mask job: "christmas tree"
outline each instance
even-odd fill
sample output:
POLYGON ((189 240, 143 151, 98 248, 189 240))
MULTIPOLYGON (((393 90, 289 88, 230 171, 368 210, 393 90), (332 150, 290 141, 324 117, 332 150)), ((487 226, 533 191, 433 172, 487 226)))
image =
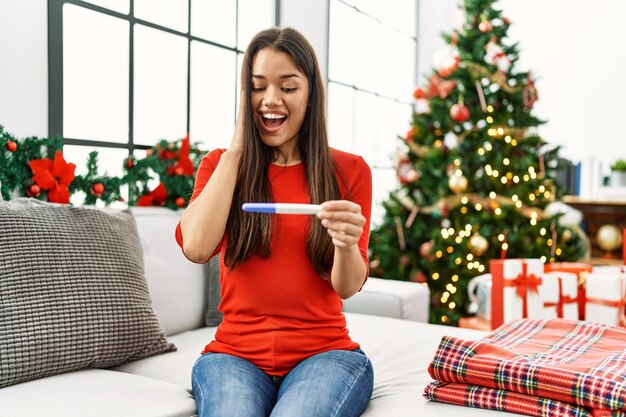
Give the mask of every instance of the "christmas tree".
POLYGON ((396 162, 399 185, 383 204, 386 211, 381 225, 371 232, 370 274, 389 278, 416 281, 428 286, 431 291, 430 321, 439 324, 455 324, 460 317, 468 315, 467 283, 472 277, 488 272, 489 258, 540 258, 545 262, 579 259, 585 252, 585 243, 580 234, 560 222, 560 214, 552 214, 544 209, 560 197, 554 180, 558 147, 549 147, 535 129, 544 122, 531 114, 538 95, 531 73, 514 70, 520 54, 518 44, 506 42, 510 21, 494 6, 495 0, 465 0, 462 7, 465 15, 462 27, 443 36, 447 46, 435 54, 435 64, 424 87, 419 87, 414 91, 415 103, 410 130, 400 141, 396 162))

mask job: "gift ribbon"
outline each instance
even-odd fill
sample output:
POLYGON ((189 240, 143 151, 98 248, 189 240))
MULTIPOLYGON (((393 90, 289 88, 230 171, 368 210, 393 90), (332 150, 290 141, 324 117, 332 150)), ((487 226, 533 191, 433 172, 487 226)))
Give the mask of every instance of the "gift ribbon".
POLYGON ((573 298, 569 296, 565 296, 563 293, 562 277, 558 277, 558 292, 559 294, 557 302, 544 302, 544 307, 556 307, 557 317, 562 319, 564 315, 563 308, 564 304, 578 303, 578 298, 573 298))
POLYGON ((594 298, 586 298, 586 303, 589 303, 604 306, 615 308, 618 308, 617 317, 617 325, 626 327, 626 300, 624 297, 624 280, 621 280, 620 287, 620 300, 609 300, 594 298))
POLYGON ((562 262, 560 263, 546 264, 546 272, 569 272, 577 274, 578 278, 578 294, 577 301, 578 299, 579 320, 585 320, 586 283, 586 272, 592 272, 592 267, 590 264, 578 262, 562 262))
POLYGON ((542 279, 533 274, 528 275, 528 266, 526 262, 522 262, 522 272, 514 279, 504 279, 503 283, 505 287, 516 287, 516 293, 522 300, 522 318, 528 318, 528 311, 527 298, 528 290, 538 294, 538 286, 542 284, 542 279))

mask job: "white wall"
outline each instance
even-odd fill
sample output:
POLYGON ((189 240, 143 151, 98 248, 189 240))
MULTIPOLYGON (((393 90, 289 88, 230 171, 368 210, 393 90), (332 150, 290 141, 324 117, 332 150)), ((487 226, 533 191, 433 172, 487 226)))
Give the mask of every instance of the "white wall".
POLYGON ((326 79, 327 70, 328 44, 328 0, 280 0, 280 27, 292 27, 302 33, 309 41, 312 45, 316 53, 321 70, 323 79, 326 79))
POLYGON ((19 138, 27 136, 48 136, 48 53, 47 0, 1 0, 0 8, 0 124, 4 125, 6 130, 19 138))
MULTIPOLYGON (((626 134, 622 126, 626 111, 626 78, 623 70, 626 65, 626 26, 622 24, 626 12, 626 2, 611 0, 578 0, 565 2, 538 0, 502 0, 495 5, 513 22, 508 35, 510 43, 519 41, 521 53, 517 70, 531 70, 537 81, 539 100, 535 105, 534 115, 549 122, 538 130, 549 143, 562 145, 561 155, 575 161, 586 160, 593 156, 603 162, 605 173, 610 162, 618 158, 626 158, 626 134)), ((433 52, 443 45, 438 35, 442 31, 449 32, 461 22, 461 11, 454 6, 458 2, 451 0, 420 0, 420 74, 431 67, 433 52)))

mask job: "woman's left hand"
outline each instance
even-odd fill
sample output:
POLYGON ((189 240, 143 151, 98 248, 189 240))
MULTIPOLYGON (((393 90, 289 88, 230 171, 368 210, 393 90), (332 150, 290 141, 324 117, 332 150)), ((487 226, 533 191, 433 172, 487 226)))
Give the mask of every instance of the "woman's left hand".
POLYGON ((351 248, 357 244, 363 232, 363 226, 366 220, 362 214, 360 205, 347 200, 338 200, 334 201, 328 201, 321 204, 321 210, 316 214, 332 239, 333 244, 338 248, 351 248))

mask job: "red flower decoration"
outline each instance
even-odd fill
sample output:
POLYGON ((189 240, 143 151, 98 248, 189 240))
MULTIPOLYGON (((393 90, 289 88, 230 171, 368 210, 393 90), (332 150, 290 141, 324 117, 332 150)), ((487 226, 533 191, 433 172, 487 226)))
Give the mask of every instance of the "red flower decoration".
POLYGON ((44 158, 30 161, 29 165, 33 173, 32 179, 40 188, 48 191, 48 201, 52 202, 68 204, 70 199, 69 189, 68 188, 75 176, 74 174, 76 166, 72 163, 67 163, 64 159, 61 152, 57 150, 53 161, 48 158, 44 158))
POLYGON ((166 173, 169 175, 184 175, 193 176, 195 171, 194 167, 189 157, 190 153, 190 143, 189 134, 182 140, 181 148, 180 148, 177 162, 171 166, 167 168, 166 173))
POLYGON ((164 184, 160 183, 155 189, 148 194, 142 195, 137 201, 137 206, 161 206, 165 205, 167 197, 167 190, 164 184))

